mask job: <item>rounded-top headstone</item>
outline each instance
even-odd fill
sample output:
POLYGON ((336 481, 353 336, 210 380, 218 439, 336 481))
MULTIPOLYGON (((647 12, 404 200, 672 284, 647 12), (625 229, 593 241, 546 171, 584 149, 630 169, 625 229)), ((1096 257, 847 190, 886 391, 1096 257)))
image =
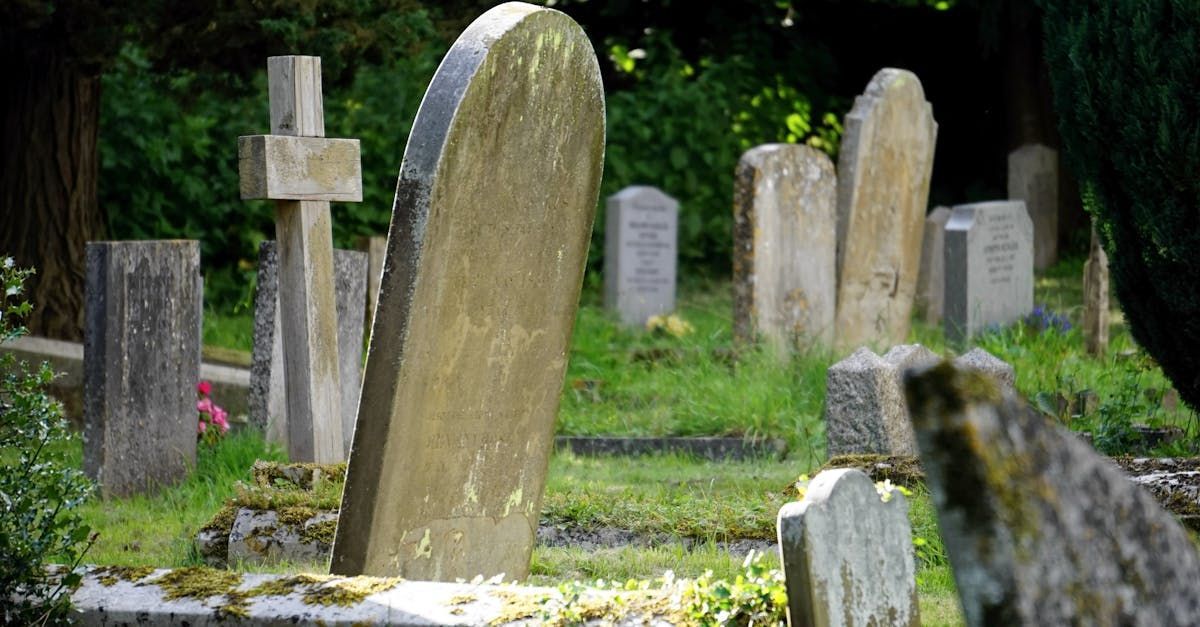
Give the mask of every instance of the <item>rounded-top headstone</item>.
POLYGON ((599 68, 591 44, 577 23, 558 11, 509 2, 489 10, 469 26, 446 54, 419 108, 401 168, 381 284, 331 569, 342 574, 400 575, 410 579, 445 580, 504 574, 508 580, 526 575, 540 511, 540 501, 599 188, 604 146, 604 100, 599 68))

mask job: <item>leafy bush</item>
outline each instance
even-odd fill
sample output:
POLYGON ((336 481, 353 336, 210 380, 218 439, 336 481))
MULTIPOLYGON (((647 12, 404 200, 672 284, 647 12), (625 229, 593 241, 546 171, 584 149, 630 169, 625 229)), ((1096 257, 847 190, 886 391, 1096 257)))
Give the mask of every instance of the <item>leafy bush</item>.
POLYGON ((1083 189, 1085 204, 1098 221, 1109 257, 1113 284, 1134 338, 1155 358, 1189 405, 1200 408, 1200 290, 1200 176, 1200 79, 1200 3, 1171 0, 1042 0, 1047 59, 1065 154, 1083 189))
MULTIPOLYGON (((59 404, 48 397, 43 389, 55 377, 47 364, 31 372, 9 352, 0 356, 0 600, 0 622, 7 624, 53 624, 64 621, 71 600, 64 592, 78 584, 79 576, 73 572, 57 580, 45 570, 50 559, 76 566, 94 539, 74 509, 90 496, 92 487, 81 471, 66 462, 66 443, 71 439, 59 404), (21 601, 12 600, 19 591, 21 601)), ((0 296, 0 343, 24 334, 18 321, 32 310, 28 302, 19 301, 23 283, 32 271, 15 268, 12 258, 0 258, 0 283, 5 291, 0 296)))

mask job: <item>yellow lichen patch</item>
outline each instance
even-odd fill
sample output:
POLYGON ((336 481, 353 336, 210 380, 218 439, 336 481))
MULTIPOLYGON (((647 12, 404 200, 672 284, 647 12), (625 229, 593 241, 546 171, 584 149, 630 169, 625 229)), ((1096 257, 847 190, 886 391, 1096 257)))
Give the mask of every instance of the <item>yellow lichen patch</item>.
POLYGON ((138 585, 155 585, 163 590, 165 600, 185 598, 204 599, 209 597, 227 594, 239 585, 242 579, 240 574, 200 566, 202 567, 188 567, 176 569, 157 579, 138 585))
POLYGON ((201 527, 200 531, 210 531, 219 532, 223 534, 228 534, 231 530, 238 511, 238 507, 232 503, 228 503, 219 510, 205 525, 201 527))
POLYGON ((475 602, 477 599, 476 595, 472 594, 461 594, 453 597, 449 600, 449 604, 454 605, 462 605, 475 602))
POLYGON ((332 545, 336 531, 337 525, 337 519, 332 519, 319 522, 306 527, 300 532, 299 536, 301 541, 307 543, 318 543, 332 545))
POLYGON ((107 566, 94 569, 91 574, 97 577, 98 581, 106 587, 114 585, 119 581, 127 581, 134 582, 148 576, 154 572, 154 567, 107 566))
POLYGON ((328 580, 322 585, 312 588, 304 593, 303 599, 306 604, 329 606, 333 605, 348 607, 360 602, 372 595, 392 589, 401 582, 403 578, 380 578, 359 576, 349 578, 328 580))

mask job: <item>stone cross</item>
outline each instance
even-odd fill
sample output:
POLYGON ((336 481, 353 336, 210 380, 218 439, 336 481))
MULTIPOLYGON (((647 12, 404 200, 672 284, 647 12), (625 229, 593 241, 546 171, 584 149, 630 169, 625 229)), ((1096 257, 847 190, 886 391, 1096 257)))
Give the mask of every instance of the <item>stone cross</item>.
POLYGON ((889 491, 886 503, 869 477, 859 469, 836 469, 821 472, 808 484, 802 500, 784 505, 778 516, 778 538, 787 591, 789 624, 822 627, 845 625, 888 625, 907 626, 920 624, 916 590, 916 567, 906 500, 898 490, 889 491))
POLYGON ((836 178, 833 164, 826 154, 804 145, 772 144, 755 147, 742 156, 737 167, 734 197, 734 340, 745 345, 761 338, 772 345, 777 356, 787 359, 793 351, 832 346, 834 335, 834 312, 836 297, 836 178))
POLYGON ((401 167, 353 443, 330 567, 335 573, 390 575, 425 581, 505 574, 505 580, 524 578, 528 571, 585 264, 603 164, 604 96, 597 59, 585 32, 564 13, 513 1, 488 10, 467 28, 450 49, 433 78, 418 110, 401 167))
POLYGON ((1109 336, 1109 276, 1107 255, 1100 243, 1100 239, 1093 223, 1089 256, 1084 266, 1084 280, 1083 293, 1084 299, 1083 332, 1087 353, 1096 356, 1103 356, 1107 349, 1109 336))
POLYGON ((267 59, 272 134, 240 137, 238 147, 241 198, 276 200, 276 238, 279 243, 279 291, 287 389, 289 458, 293 461, 334 462, 343 460, 341 406, 330 209, 329 201, 362 202, 361 173, 358 139, 325 139, 319 57, 285 56, 267 59))

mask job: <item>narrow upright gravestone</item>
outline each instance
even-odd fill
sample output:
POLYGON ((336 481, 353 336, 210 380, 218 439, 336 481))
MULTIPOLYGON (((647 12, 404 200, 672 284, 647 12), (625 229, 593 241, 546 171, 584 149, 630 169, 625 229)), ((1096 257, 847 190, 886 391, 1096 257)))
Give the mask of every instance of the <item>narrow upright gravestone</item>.
POLYGON ((1051 148, 1040 144, 1026 144, 1008 154, 1008 175, 1007 179, 1008 199, 1024 201, 1033 224, 1034 246, 1034 269, 1042 270, 1054 264, 1057 259, 1058 231, 1058 152, 1051 148))
POLYGON ((328 463, 344 460, 337 346, 337 322, 334 295, 333 256, 329 201, 361 202, 361 171, 358 140, 324 138, 320 61, 318 57, 285 56, 268 58, 268 73, 272 135, 240 136, 238 146, 240 189, 242 199, 276 199, 276 237, 279 242, 279 304, 287 387, 288 450, 291 461, 328 463))
POLYGON ((968 625, 1194 625, 1200 621, 1200 557, 1184 529, 1144 491, 1072 433, 1045 420, 1016 395, 999 390, 988 380, 945 363, 906 378, 906 394, 924 469, 968 625))
POLYGON ((360 238, 359 248, 366 251, 368 256, 368 271, 366 317, 367 324, 371 324, 377 304, 384 259, 386 252, 386 236, 372 236, 360 238))
POLYGON ((578 302, 603 163, 604 103, 598 62, 583 29, 561 12, 513 2, 489 10, 468 27, 447 53, 420 106, 401 167, 378 306, 371 335, 358 420, 333 551, 333 573, 395 575, 413 579, 448 580, 505 574, 506 579, 523 578, 528 571, 567 358, 567 351, 578 302))
MULTIPOLYGON (((275 241, 264 241, 260 247, 255 306, 254 344, 249 401, 251 422, 264 429, 268 440, 288 447, 288 420, 281 320, 277 246, 275 241)), ((365 306, 367 290, 367 253, 347 250, 334 250, 334 268, 341 407, 339 416, 343 450, 348 454, 356 416, 361 380, 365 306)))
POLYGON ((945 279, 944 268, 944 230, 952 211, 945 207, 937 207, 926 217, 924 231, 920 264, 916 289, 915 304, 918 314, 929 324, 940 324, 943 316, 945 279))
POLYGON ((937 126, 917 76, 905 70, 888 68, 878 71, 846 117, 838 167, 838 248, 837 267, 838 279, 836 344, 843 348, 865 345, 893 345, 904 341, 908 333, 921 251, 923 229, 934 154, 937 126))
POLYGON ((1109 273, 1107 256, 1100 242, 1098 234, 1093 224, 1089 256, 1084 266, 1084 281, 1083 294, 1084 298, 1083 329, 1086 350, 1090 355, 1101 356, 1107 351, 1108 344, 1109 306, 1109 273))
POLYGON ((778 516, 778 538, 787 591, 789 624, 822 627, 842 625, 877 625, 910 626, 920 625, 916 591, 916 569, 906 499, 897 489, 881 496, 869 477, 857 468, 821 471, 808 485, 802 500, 784 505, 778 516))
POLYGON ((631 186, 608 198, 606 206, 605 255, 605 307, 617 312, 624 324, 644 325, 651 316, 672 313, 675 308, 678 214, 678 202, 655 187, 645 186, 631 186))
POLYGON ((944 256, 945 288, 944 330, 948 341, 961 343, 990 325, 1004 325, 1014 322, 1033 310, 1033 227, 1022 201, 997 201, 956 206, 946 227, 944 256))
POLYGON ((836 177, 829 156, 808 146, 773 144, 753 148, 742 156, 736 172, 734 207, 734 337, 740 344, 752 343, 759 335, 772 344, 780 355, 786 356, 791 350, 833 345, 836 292, 836 177))
POLYGON ((84 363, 84 469, 98 483, 103 497, 120 497, 149 491, 182 480, 195 463, 198 418, 196 386, 200 379, 201 284, 198 241, 143 241, 139 242, 90 242, 86 248, 86 289, 84 363))

